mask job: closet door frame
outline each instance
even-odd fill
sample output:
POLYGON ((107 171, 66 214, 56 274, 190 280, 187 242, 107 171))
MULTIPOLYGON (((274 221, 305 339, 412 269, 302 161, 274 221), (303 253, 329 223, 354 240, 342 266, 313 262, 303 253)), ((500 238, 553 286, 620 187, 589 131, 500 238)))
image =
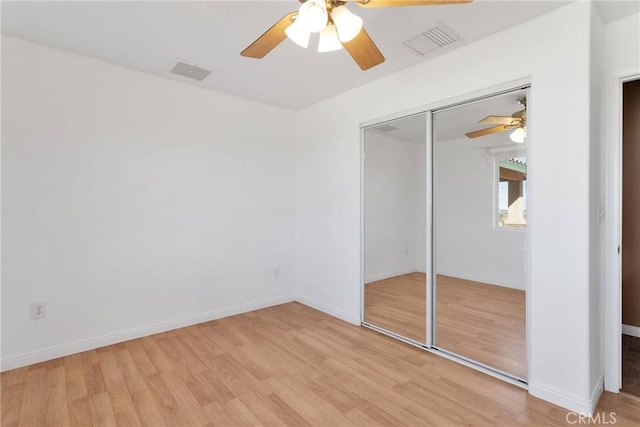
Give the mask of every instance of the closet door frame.
MULTIPOLYGON (((440 354, 448 356, 461 362, 465 362, 480 370, 523 387, 528 384, 528 378, 521 378, 510 373, 465 356, 437 346, 436 341, 436 312, 437 308, 436 293, 437 282, 435 269, 436 261, 435 254, 436 234, 435 229, 437 221, 435 209, 435 198, 437 190, 435 186, 435 178, 437 166, 437 160, 433 154, 434 145, 433 120, 435 114, 460 107, 480 102, 516 91, 525 90, 527 102, 527 194, 531 194, 531 164, 530 160, 531 134, 530 106, 531 86, 529 82, 519 86, 494 92, 438 108, 430 109, 431 119, 431 135, 428 135, 428 143, 432 151, 431 163, 432 181, 431 195, 432 199, 430 216, 428 220, 431 225, 431 237, 432 257, 430 261, 431 267, 431 275, 428 281, 431 285, 429 291, 431 305, 427 307, 432 316, 429 347, 440 354)), ((529 296, 530 280, 530 245, 531 211, 529 197, 527 203, 527 222, 525 244, 526 249, 525 278, 526 283, 525 292, 525 346, 527 377, 530 371, 529 354, 529 315, 530 311, 529 306, 530 300, 529 296)))
POLYGON ((425 187, 427 191, 425 202, 426 206, 425 248, 426 257, 426 278, 430 277, 431 246, 431 230, 428 226, 431 209, 431 175, 429 170, 431 157, 430 136, 431 116, 430 112, 424 108, 416 108, 376 120, 362 123, 360 130, 360 152, 361 168, 360 173, 361 177, 360 194, 360 254, 360 273, 361 325, 420 348, 431 349, 431 334, 429 310, 429 295, 430 289, 428 284, 429 280, 425 280, 427 300, 425 306, 425 323, 426 341, 423 343, 404 336, 398 333, 365 321, 365 184, 365 133, 366 129, 405 118, 421 114, 425 114, 427 124, 425 130, 427 139, 425 153, 426 182, 425 187))
MULTIPOLYGON (((527 121, 529 125, 527 132, 528 145, 527 156, 529 163, 533 150, 532 108, 533 100, 530 78, 523 78, 428 104, 366 121, 360 122, 360 315, 361 325, 402 341, 525 389, 528 389, 527 379, 520 379, 472 360, 445 351, 434 346, 435 316, 435 293, 434 280, 435 276, 434 235, 434 211, 433 200, 434 196, 433 119, 434 112, 467 104, 516 90, 527 89, 527 121), (426 182, 426 249, 426 308, 426 343, 419 343, 395 333, 365 322, 365 282, 365 261, 364 229, 365 205, 364 201, 365 169, 365 129, 419 113, 426 113, 426 129, 427 135, 425 160, 427 165, 426 182)), ((530 311, 531 263, 531 231, 534 221, 531 198, 527 203, 528 217, 526 245, 527 249, 526 272, 526 354, 527 376, 530 377, 531 367, 530 347, 531 333, 530 311)), ((533 168, 528 164, 528 194, 533 194, 533 168)))

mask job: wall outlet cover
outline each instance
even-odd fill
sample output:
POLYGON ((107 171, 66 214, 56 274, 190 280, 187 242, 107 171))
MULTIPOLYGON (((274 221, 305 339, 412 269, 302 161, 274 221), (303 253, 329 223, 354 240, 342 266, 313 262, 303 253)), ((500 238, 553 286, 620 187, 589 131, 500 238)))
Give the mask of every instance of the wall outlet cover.
POLYGON ((31 319, 33 320, 43 318, 47 317, 46 316, 46 303, 40 302, 42 303, 32 303, 31 306, 31 319))

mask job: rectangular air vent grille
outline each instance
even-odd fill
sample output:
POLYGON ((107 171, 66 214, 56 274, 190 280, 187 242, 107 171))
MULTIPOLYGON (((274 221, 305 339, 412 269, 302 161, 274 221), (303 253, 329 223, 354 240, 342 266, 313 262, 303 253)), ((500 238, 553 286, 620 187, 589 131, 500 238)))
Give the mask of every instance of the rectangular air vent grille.
POLYGON ((389 132, 395 130, 399 129, 398 128, 391 125, 386 124, 384 125, 383 125, 375 127, 375 129, 384 132, 389 132))
POLYGON ((456 44, 463 40, 460 36, 441 22, 438 22, 437 24, 424 30, 418 34, 403 42, 402 45, 410 50, 414 53, 421 56, 425 56, 433 53, 440 49, 456 44))
POLYGON ((172 67, 169 72, 178 75, 198 81, 202 81, 210 75, 213 71, 190 64, 179 61, 172 67))

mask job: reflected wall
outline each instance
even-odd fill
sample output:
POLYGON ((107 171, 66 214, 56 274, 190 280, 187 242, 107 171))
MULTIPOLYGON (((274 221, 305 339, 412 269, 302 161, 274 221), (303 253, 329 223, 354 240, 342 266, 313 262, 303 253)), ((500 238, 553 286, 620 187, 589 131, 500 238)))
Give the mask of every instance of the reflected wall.
POLYGON ((364 132, 364 314, 365 322, 421 343, 426 343, 426 167, 426 114, 422 113, 367 128, 364 132))

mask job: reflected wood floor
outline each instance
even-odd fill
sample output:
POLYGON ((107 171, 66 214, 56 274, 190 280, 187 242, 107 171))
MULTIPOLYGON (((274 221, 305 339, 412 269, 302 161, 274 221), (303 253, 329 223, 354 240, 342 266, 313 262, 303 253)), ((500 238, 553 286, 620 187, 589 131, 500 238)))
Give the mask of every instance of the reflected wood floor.
POLYGON ((525 291, 445 276, 438 275, 436 290, 436 325, 435 344, 439 347, 485 364, 524 379, 527 379, 526 366, 526 310, 525 291))
POLYGON ((365 284, 365 293, 364 297, 365 307, 364 313, 366 322, 396 333, 421 343, 426 343, 426 274, 417 272, 393 277, 365 284))
MULTIPOLYGON (((169 426, 320 425, 324 426, 429 425, 447 426, 462 425, 565 425, 566 411, 530 396, 523 390, 438 356, 402 343, 368 329, 351 325, 297 303, 290 303, 130 341, 2 373, 2 426, 39 426, 43 425, 104 426, 132 425, 169 426)), ((598 411, 616 411, 617 425, 638 425, 640 421, 636 399, 604 392, 598 411)))
MULTIPOLYGON (((525 295, 524 291, 438 275, 436 290, 436 327, 435 342, 436 346, 526 379, 526 344, 525 295)), ((365 321, 420 342, 426 342, 426 331, 425 274, 416 272, 370 283, 365 286, 365 321)))

